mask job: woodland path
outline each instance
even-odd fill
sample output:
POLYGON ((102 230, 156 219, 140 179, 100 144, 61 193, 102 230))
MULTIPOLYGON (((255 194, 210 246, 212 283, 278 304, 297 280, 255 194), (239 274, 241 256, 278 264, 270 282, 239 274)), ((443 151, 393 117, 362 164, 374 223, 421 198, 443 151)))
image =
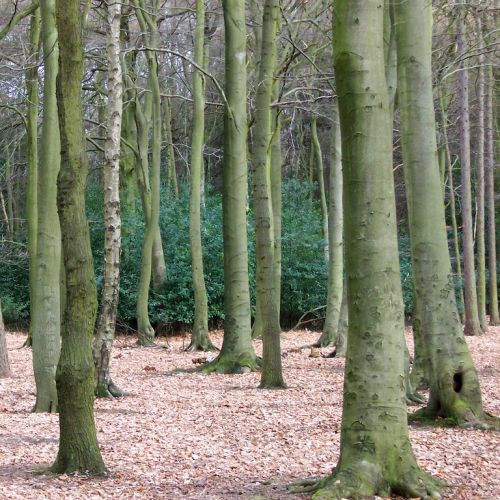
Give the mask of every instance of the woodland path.
MULTIPOLYGON (((184 353, 181 348, 189 343, 185 337, 159 339, 160 349, 136 348, 132 337, 118 337, 111 366, 115 382, 131 394, 119 400, 98 400, 95 406, 98 436, 105 462, 109 469, 109 477, 94 479, 78 476, 34 475, 32 470, 50 464, 57 452, 58 416, 31 413, 35 399, 30 350, 17 348, 24 342, 24 334, 8 333, 9 354, 14 378, 0 381, 0 499, 134 498, 155 499, 291 499, 283 485, 299 478, 327 475, 334 465, 339 453, 343 359, 309 358, 309 349, 297 349, 316 340, 317 332, 300 331, 283 335, 285 379, 289 388, 283 391, 264 391, 257 389, 259 374, 226 376, 171 372, 177 368, 194 368, 192 360, 206 355, 184 353)), ((419 462, 424 469, 459 486, 444 491, 444 498, 463 499, 492 499, 500 497, 500 435, 486 431, 411 427, 411 439, 419 462)), ((500 328, 491 328, 487 336, 467 339, 481 378, 485 411, 500 415, 500 350, 498 344, 500 328)), ((223 335, 217 331, 212 337, 219 346, 223 335)))

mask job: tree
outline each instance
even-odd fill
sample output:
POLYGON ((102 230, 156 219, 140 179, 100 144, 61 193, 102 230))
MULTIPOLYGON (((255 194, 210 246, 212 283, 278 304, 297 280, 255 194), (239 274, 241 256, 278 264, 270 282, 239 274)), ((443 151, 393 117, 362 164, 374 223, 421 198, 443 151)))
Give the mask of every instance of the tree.
POLYGON ((34 314, 31 320, 33 324, 33 363, 37 393, 35 412, 58 412, 58 401, 56 383, 56 370, 60 354, 61 316, 60 278, 61 268, 61 236, 59 218, 57 210, 57 178, 60 167, 60 140, 56 94, 56 81, 59 69, 58 56, 59 58, 58 36, 55 18, 55 0, 40 0, 43 56, 44 62, 43 112, 40 146, 39 183, 38 194, 38 212, 36 258, 36 284, 34 299, 34 314))
MULTIPOLYGON (((189 351, 212 351, 216 349, 210 340, 208 333, 208 303, 203 266, 203 256, 201 234, 201 188, 203 163, 205 111, 204 82, 203 75, 200 70, 195 68, 193 75, 193 95, 194 103, 191 148, 190 204, 190 242, 192 261, 192 273, 194 296, 194 316, 191 342, 187 349, 189 351)), ((204 67, 205 8, 204 0, 196 0, 195 57, 195 61, 199 67, 204 67)))
MULTIPOLYGON (((137 127, 138 133, 138 148, 141 162, 140 166, 141 172, 138 176, 140 183, 146 222, 146 231, 142 248, 140 281, 138 287, 137 310, 138 334, 138 343, 143 346, 149 346, 154 345, 154 330, 150 323, 148 311, 149 289, 151 281, 151 272, 159 267, 154 265, 154 258, 164 254, 161 248, 161 237, 159 231, 161 147, 162 119, 160 89, 158 75, 158 64, 154 50, 158 44, 158 34, 156 22, 157 4, 153 2, 153 15, 147 10, 143 1, 139 0, 132 0, 142 33, 148 67, 148 85, 150 93, 150 101, 145 104, 147 115, 142 111, 138 93, 135 102, 137 127), (148 163, 148 138, 150 114, 152 118, 152 125, 151 184, 149 184, 148 163)), ((164 274, 164 263, 163 271, 156 274, 164 274)), ((159 276, 156 282, 160 281, 159 276)))
POLYGON ((486 111, 486 192, 487 214, 488 254, 488 268, 490 277, 489 282, 489 299, 490 325, 500 325, 500 317, 498 307, 497 274, 495 208, 495 197, 494 180, 495 164, 494 149, 493 126, 493 103, 494 81, 492 65, 487 65, 487 82, 486 103, 485 107, 486 111))
POLYGON ((476 213, 476 248, 477 270, 477 296, 479 323, 482 331, 487 332, 486 311, 486 267, 485 244, 485 129, 485 75, 486 71, 485 66, 483 26, 481 20, 481 14, 476 12, 476 26, 479 39, 477 94, 477 148, 476 171, 476 200, 477 204, 476 213))
POLYGON ((312 487, 317 490, 315 498, 338 498, 396 494, 415 497, 437 495, 436 481, 419 469, 409 441, 403 383, 404 373, 404 322, 398 254, 392 166, 392 120, 384 68, 383 31, 383 11, 378 0, 337 0, 334 5, 334 46, 335 70, 339 100, 344 176, 344 209, 349 318, 349 336, 345 370, 340 459, 333 473, 312 487))
POLYGON ((223 227, 224 249, 224 312, 225 316, 223 344, 219 356, 203 368, 207 372, 216 371, 224 373, 231 373, 257 369, 257 360, 251 341, 249 286, 248 279, 248 258, 246 220, 247 190, 247 167, 246 52, 245 0, 223 0, 223 7, 225 31, 225 97, 223 184, 223 227))
POLYGON ((312 162, 316 164, 317 168, 317 174, 319 189, 322 218, 322 225, 324 242, 324 248, 325 258, 328 262, 329 256, 329 247, 328 212, 324 181, 323 160, 321 146, 319 140, 317 130, 317 117, 314 115, 311 122, 311 131, 312 153, 313 157, 312 162))
MULTIPOLYGON (((26 121, 27 141, 27 161, 26 202, 26 215, 28 230, 29 276, 30 318, 34 318, 35 289, 37 285, 36 274, 37 231, 38 219, 38 114, 39 100, 38 67, 40 48, 41 19, 40 8, 37 8, 32 15, 30 25, 30 50, 31 56, 30 65, 26 71, 27 105, 26 121)), ((30 322, 28 337, 26 345, 32 345, 34 323, 30 322)))
POLYGON ((1 303, 0 305, 0 378, 4 378, 9 377, 11 373, 10 368, 8 356, 7 346, 5 333, 5 329, 2 316, 1 303))
POLYGON ((398 87, 402 129, 402 139, 405 180, 407 192, 412 261, 417 306, 419 310, 419 327, 425 346, 429 366, 430 388, 429 402, 425 413, 432 417, 452 417, 460 424, 476 424, 484 419, 478 377, 465 341, 456 304, 448 245, 437 150, 431 67, 432 33, 432 6, 425 0, 404 1, 397 0, 395 4, 397 49, 398 55, 398 87))
POLYGON ((85 211, 85 187, 88 168, 86 151, 83 133, 83 117, 81 95, 81 84, 84 66, 82 32, 82 17, 79 0, 57 0, 56 9, 57 27, 59 35, 59 73, 57 81, 57 98, 61 143, 61 168, 58 178, 58 191, 57 200, 61 226, 62 244, 66 277, 66 305, 63 318, 61 354, 57 370, 57 387, 59 403, 59 422, 60 428, 59 451, 51 470, 57 473, 68 473, 103 474, 105 470, 97 440, 93 409, 94 395, 94 366, 92 354, 92 337, 96 318, 97 296, 88 226, 85 211))
POLYGON ((253 158, 254 166, 253 178, 254 212, 256 236, 256 291, 260 305, 260 318, 262 331, 263 349, 261 388, 273 388, 285 386, 282 374, 280 342, 281 329, 275 287, 275 264, 274 223, 271 178, 272 146, 273 139, 271 103, 273 92, 274 73, 276 65, 276 35, 280 12, 278 0, 266 0, 263 11, 259 73, 256 101, 254 144, 253 158))
POLYGON ((121 231, 120 198, 119 193, 120 153, 120 147, 122 112, 122 90, 123 86, 120 57, 120 37, 121 3, 108 2, 107 11, 109 29, 107 42, 108 70, 108 82, 107 121, 105 151, 104 180, 105 243, 104 254, 104 280, 96 336, 93 348, 93 353, 97 374, 96 395, 103 397, 123 396, 123 392, 112 382, 109 371, 109 365, 112 345, 115 331, 116 317, 119 294, 121 231))
POLYGON ((464 26, 465 11, 466 5, 458 5, 457 32, 456 36, 459 62, 458 90, 459 106, 460 159, 461 165, 462 219, 464 278, 465 312, 465 325, 464 330, 466 335, 480 335, 481 329, 479 321, 474 256, 473 228, 472 217, 471 186, 470 132, 469 99, 469 78, 468 71, 464 57, 466 53, 464 26))
POLYGON ((329 345, 336 344, 339 339, 339 331, 343 290, 344 259, 343 254, 344 249, 343 240, 342 171, 340 127, 338 112, 338 102, 335 100, 332 116, 332 126, 330 156, 329 193, 328 218, 329 259, 326 315, 322 333, 318 341, 318 346, 325 347, 329 345))

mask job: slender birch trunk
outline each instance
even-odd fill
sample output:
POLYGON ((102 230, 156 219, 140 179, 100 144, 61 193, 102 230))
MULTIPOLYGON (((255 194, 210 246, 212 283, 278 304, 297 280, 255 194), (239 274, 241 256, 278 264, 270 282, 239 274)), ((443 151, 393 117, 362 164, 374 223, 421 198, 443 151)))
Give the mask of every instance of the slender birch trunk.
POLYGON ((96 367, 96 395, 102 397, 113 397, 122 396, 123 392, 112 382, 109 368, 112 346, 115 332, 117 308, 119 295, 120 260, 121 238, 121 222, 119 189, 120 165, 120 144, 123 98, 122 100, 123 84, 120 59, 120 34, 121 4, 108 0, 107 11, 109 30, 107 37, 108 77, 107 81, 108 97, 106 111, 106 129, 104 177, 104 214, 105 226, 104 259, 104 278, 96 336, 93 347, 93 354, 96 367))

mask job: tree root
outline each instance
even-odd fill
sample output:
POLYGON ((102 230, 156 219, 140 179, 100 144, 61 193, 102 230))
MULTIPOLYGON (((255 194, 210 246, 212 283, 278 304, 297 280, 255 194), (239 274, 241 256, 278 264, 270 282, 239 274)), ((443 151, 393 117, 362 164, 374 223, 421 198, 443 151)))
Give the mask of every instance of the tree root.
POLYGON ((221 353, 214 360, 201 366, 199 370, 203 373, 238 374, 247 373, 254 371, 258 371, 260 368, 260 360, 254 354, 244 353, 237 355, 230 353, 221 353))
POLYGON ((407 391, 406 397, 406 401, 408 406, 413 406, 422 404, 426 402, 426 398, 415 390, 413 390, 409 392, 407 391))
POLYGON ((408 497, 417 497, 427 499, 440 499, 440 487, 447 485, 441 481, 414 467, 396 481, 392 481, 383 477, 380 467, 365 461, 361 461, 353 466, 339 471, 335 470, 330 476, 322 479, 308 479, 295 482, 288 486, 289 490, 293 493, 313 493, 312 499, 332 500, 336 499, 370 497, 376 496, 387 497, 393 494, 408 497))
POLYGON ((499 424, 500 420, 496 419, 496 424, 494 420, 489 421, 488 416, 480 418, 473 413, 470 409, 464 408, 457 409, 455 413, 447 415, 442 415, 430 412, 427 408, 422 408, 408 415, 408 422, 423 426, 446 427, 459 427, 468 429, 489 430, 497 430, 500 428, 499 424))
POLYGON ((112 380, 108 380, 110 381, 98 383, 95 390, 95 396, 99 398, 107 398, 111 399, 123 397, 128 395, 127 393, 116 386, 112 380))
POLYGON ((141 347, 157 347, 157 345, 154 341, 154 340, 146 338, 138 338, 136 344, 141 347))
POLYGON ((192 340, 188 347, 185 350, 185 352, 215 352, 219 350, 211 341, 208 337, 199 341, 194 341, 192 340))

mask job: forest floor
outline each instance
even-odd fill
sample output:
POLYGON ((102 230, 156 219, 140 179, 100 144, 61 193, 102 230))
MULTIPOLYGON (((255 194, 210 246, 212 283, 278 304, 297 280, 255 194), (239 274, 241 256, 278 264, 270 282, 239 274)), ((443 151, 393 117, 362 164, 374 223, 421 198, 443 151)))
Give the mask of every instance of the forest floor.
MULTIPOLYGON (((31 413, 35 398, 30 349, 19 349, 26 337, 18 333, 8 333, 8 342, 13 378, 0 381, 0 499, 138 498, 151 499, 291 499, 284 485, 297 479, 328 475, 338 458, 344 360, 309 356, 311 350, 299 348, 316 341, 318 333, 302 331, 283 334, 284 372, 289 389, 276 391, 258 390, 259 374, 221 375, 175 372, 180 368, 194 368, 193 359, 206 355, 198 353, 189 354, 182 351, 189 341, 186 337, 159 338, 160 348, 136 348, 132 337, 118 337, 111 365, 115 383, 130 393, 126 398, 96 401, 96 418, 99 442, 109 473, 106 477, 36 475, 33 470, 49 465, 56 457, 58 442, 58 415, 31 413)), ((445 499, 495 499, 500 497, 500 435, 494 432, 443 428, 411 427, 411 440, 420 465, 426 470, 457 486, 444 490, 445 499)), ((467 339, 481 378, 485 410, 499 416, 500 352, 498 341, 500 328, 491 328, 487 335, 467 339)), ((214 332, 212 338, 220 346, 222 332, 214 332)), ((256 350, 261 351, 261 343, 256 341, 256 350)))

